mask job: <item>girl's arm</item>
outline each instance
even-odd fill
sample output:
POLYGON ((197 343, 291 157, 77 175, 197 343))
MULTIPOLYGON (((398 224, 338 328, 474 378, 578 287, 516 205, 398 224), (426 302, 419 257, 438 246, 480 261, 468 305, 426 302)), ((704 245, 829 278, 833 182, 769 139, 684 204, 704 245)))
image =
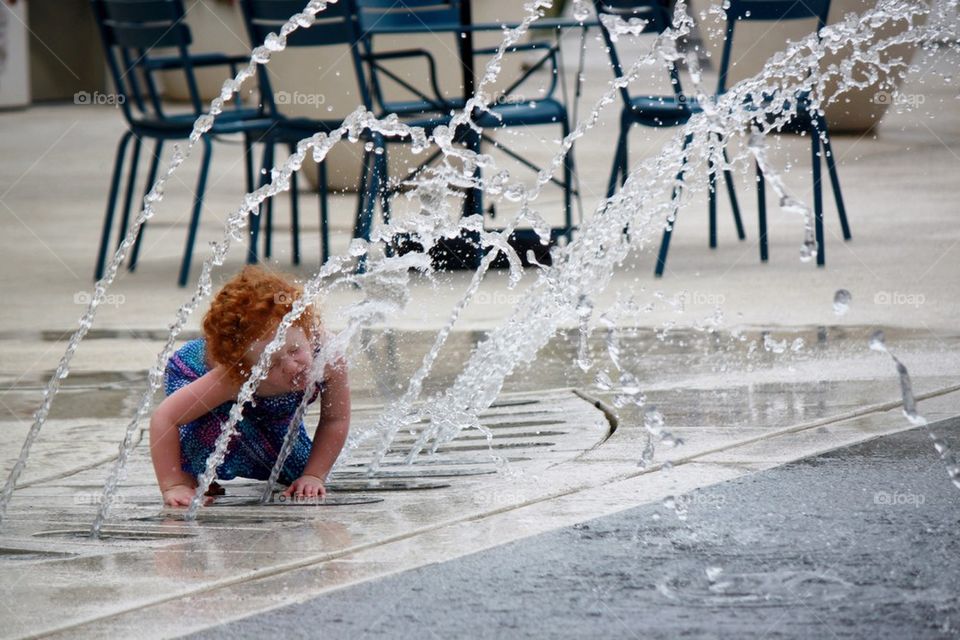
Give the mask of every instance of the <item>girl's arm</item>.
POLYGON ((314 438, 312 450, 302 476, 289 486, 284 495, 303 497, 324 497, 326 493, 323 483, 342 449, 349 431, 351 405, 347 366, 345 360, 341 359, 326 369, 325 387, 321 397, 321 417, 314 438))
POLYGON ((229 379, 224 368, 217 366, 201 377, 191 382, 164 399, 153 413, 150 423, 150 449, 157 480, 166 504, 170 506, 188 506, 196 486, 195 479, 181 469, 181 455, 178 426, 188 423, 208 413, 218 406, 236 397, 241 385, 229 379))

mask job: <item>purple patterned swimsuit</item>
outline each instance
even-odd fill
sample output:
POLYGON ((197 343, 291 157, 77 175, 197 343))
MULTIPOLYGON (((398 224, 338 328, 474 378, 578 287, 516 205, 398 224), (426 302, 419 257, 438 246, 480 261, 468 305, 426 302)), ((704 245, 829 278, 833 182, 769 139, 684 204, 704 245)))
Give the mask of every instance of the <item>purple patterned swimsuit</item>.
MULTIPOLYGON (((238 435, 231 440, 224 460, 217 470, 217 478, 227 480, 237 477, 267 480, 276 460, 290 421, 304 396, 304 392, 292 392, 271 396, 255 396, 255 406, 248 405, 237 427, 238 435)), ((205 470, 207 457, 212 453, 223 422, 227 420, 234 401, 228 401, 190 423, 179 426, 182 470, 198 478, 205 470)), ((205 340, 198 339, 189 342, 174 353, 167 365, 165 379, 165 391, 167 396, 210 371, 205 358, 205 340)), ((293 450, 285 462, 279 481, 284 484, 290 484, 302 475, 313 444, 302 422, 299 426, 293 450)), ((315 401, 324 388, 322 383, 309 402, 315 401)))

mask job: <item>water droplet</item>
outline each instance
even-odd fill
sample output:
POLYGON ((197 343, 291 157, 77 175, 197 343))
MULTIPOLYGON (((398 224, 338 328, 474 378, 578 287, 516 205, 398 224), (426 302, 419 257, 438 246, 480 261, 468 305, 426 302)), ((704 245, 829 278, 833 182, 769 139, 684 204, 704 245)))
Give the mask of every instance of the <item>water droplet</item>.
POLYGON ((591 14, 589 6, 585 0, 574 0, 573 7, 573 18, 579 22, 584 22, 589 20, 591 14))
POLYGON ((271 52, 278 52, 283 50, 286 45, 285 39, 275 33, 271 32, 267 36, 263 45, 271 52))
POLYGON ((766 351, 778 354, 784 353, 787 347, 787 343, 786 339, 782 340, 777 340, 768 332, 763 332, 763 346, 766 351))
POLYGON ((624 372, 620 377, 619 383, 620 385, 620 392, 630 396, 639 394, 641 390, 640 384, 636 377, 631 372, 624 372))
POLYGON ((851 293, 845 289, 840 289, 835 292, 833 306, 834 311, 837 316, 843 316, 848 312, 852 299, 851 293))

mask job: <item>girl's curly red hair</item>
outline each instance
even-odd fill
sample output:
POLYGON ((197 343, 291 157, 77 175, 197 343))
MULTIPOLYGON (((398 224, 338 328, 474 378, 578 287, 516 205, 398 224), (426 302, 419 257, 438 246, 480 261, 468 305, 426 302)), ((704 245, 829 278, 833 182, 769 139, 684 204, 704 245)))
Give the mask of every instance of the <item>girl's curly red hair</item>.
MULTIPOLYGON (((229 377, 242 382, 250 372, 245 360, 252 343, 272 337, 284 315, 291 310, 294 301, 302 296, 302 288, 284 275, 268 271, 260 266, 247 266, 223 286, 213 299, 210 308, 203 319, 203 332, 206 340, 207 356, 212 362, 226 367, 229 377)), ((311 304, 293 324, 303 330, 308 339, 312 339, 316 333, 318 322, 311 304)))

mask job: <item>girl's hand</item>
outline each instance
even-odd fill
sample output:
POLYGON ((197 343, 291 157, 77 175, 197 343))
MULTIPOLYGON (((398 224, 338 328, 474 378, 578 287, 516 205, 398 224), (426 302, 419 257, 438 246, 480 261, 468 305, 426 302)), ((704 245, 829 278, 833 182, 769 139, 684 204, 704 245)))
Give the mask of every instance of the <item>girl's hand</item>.
POLYGON ((197 488, 183 484, 179 484, 162 491, 163 501, 165 506, 178 507, 182 506, 185 507, 189 506, 197 488))
POLYGON ((316 476, 304 474, 290 485, 283 495, 286 497, 303 498, 317 498, 324 499, 327 493, 322 479, 316 476))

